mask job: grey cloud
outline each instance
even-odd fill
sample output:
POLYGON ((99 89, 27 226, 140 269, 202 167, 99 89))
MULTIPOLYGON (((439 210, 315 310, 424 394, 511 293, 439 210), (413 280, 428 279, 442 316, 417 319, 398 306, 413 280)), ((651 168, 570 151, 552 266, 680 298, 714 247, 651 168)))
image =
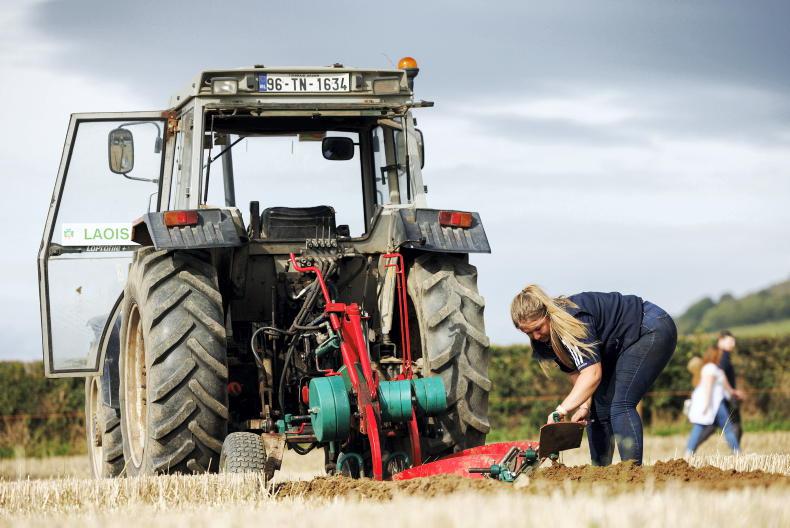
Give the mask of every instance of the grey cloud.
MULTIPOLYGON (((581 98, 592 93, 617 91, 619 103, 635 114, 612 124, 586 124, 578 122, 572 114, 549 119, 498 113, 488 115, 483 112, 468 113, 460 104, 452 110, 474 121, 476 126, 482 126, 488 133, 498 137, 518 138, 530 143, 554 143, 608 146, 648 145, 654 138, 725 140, 765 146, 787 145, 790 141, 790 99, 786 94, 740 86, 713 85, 686 81, 670 81, 659 86, 628 83, 605 86, 587 85, 583 88, 562 87, 553 93, 544 91, 530 94, 522 99, 535 101, 544 98, 581 98)), ((481 97, 476 100, 485 105, 485 99, 481 97)))
POLYGON ((643 134, 634 133, 632 128, 620 126, 588 125, 577 123, 570 119, 525 118, 500 116, 483 116, 475 116, 475 125, 490 135, 509 138, 531 144, 557 144, 595 146, 625 146, 631 144, 644 144, 647 140, 643 134))
POLYGON ((761 85, 785 91, 790 83, 786 52, 790 49, 790 34, 785 27, 790 15, 790 4, 777 0, 759 3, 701 1, 690 3, 669 2, 571 1, 561 3, 513 2, 490 5, 407 1, 396 4, 361 4, 350 1, 269 3, 241 0, 226 6, 206 0, 183 3, 148 1, 120 3, 97 0, 72 0, 39 5, 35 19, 40 30, 73 46, 59 58, 57 67, 81 70, 139 84, 139 89, 162 101, 162 91, 174 91, 201 69, 259 63, 329 64, 339 60, 358 65, 386 65, 383 52, 396 61, 399 54, 413 54, 422 62, 421 94, 511 93, 530 90, 544 80, 661 83, 676 78, 700 79, 731 84, 761 85))
MULTIPOLYGON (((516 103, 543 97, 576 96, 604 88, 621 91, 640 112, 638 117, 607 127, 581 125, 571 119, 532 120, 480 115, 469 117, 489 134, 524 137, 530 144, 596 148, 644 146, 645 137, 727 139, 770 147, 780 143, 790 114, 788 65, 790 4, 775 0, 758 3, 703 0, 691 2, 624 2, 620 0, 504 3, 414 2, 380 5, 349 2, 266 2, 242 0, 224 5, 206 0, 183 2, 72 0, 35 5, 35 29, 59 49, 47 64, 52 73, 73 71, 90 80, 106 78, 131 87, 158 108, 201 69, 255 64, 328 64, 339 61, 358 66, 383 66, 403 55, 415 55, 421 65, 417 96, 438 100, 434 115, 460 113, 451 100, 516 103)), ((419 115, 428 143, 427 181, 431 206, 480 210, 495 254, 471 256, 480 267, 480 286, 488 301, 487 328, 495 343, 519 340, 506 315, 511 293, 528 281, 539 282, 556 294, 587 289, 619 290, 640 293, 676 313, 698 297, 731 289, 738 293, 786 278, 790 253, 786 199, 790 177, 770 173, 757 161, 739 174, 718 175, 722 163, 712 158, 710 174, 670 174, 660 166, 672 152, 639 159, 643 166, 625 160, 614 167, 588 166, 575 173, 566 165, 545 161, 538 167, 526 151, 521 166, 509 167, 485 153, 473 161, 447 140, 443 151, 432 150, 431 117, 419 115), (717 210, 720 190, 725 188, 733 212, 717 210), (434 159, 446 165, 459 156, 458 166, 437 170, 434 159), (677 205, 711 211, 706 219, 677 205), (650 199, 650 214, 641 208, 650 199), (746 213, 736 208, 748 201, 746 213)), ((5 259, 6 309, 2 357, 39 357, 35 255, 63 139, 59 131, 46 148, 51 157, 37 155, 16 166, 3 165, 6 173, 25 176, 9 179, 8 210, 24 220, 17 230, 27 238, 19 245, 20 259, 5 259), (24 195, 25 211, 10 202, 24 195)), ((34 115, 44 128, 65 132, 66 113, 91 109, 63 105, 34 115)), ((5 139, 6 148, 22 151, 30 147, 16 129, 5 139)), ((33 38, 12 43, 20 48, 32 46, 33 38)), ((0 53, 15 53, 3 40, 0 53)), ((23 86, 14 100, 24 100, 23 86)))

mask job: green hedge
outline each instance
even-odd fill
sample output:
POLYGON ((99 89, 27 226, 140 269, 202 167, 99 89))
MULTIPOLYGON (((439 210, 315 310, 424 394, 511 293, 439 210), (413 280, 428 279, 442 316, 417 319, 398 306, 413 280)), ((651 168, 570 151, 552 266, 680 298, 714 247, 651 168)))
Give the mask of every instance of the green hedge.
MULTIPOLYGON (((84 383, 82 378, 49 380, 44 377, 42 363, 0 362, 0 456, 39 456, 85 452, 83 421, 84 383)), ((548 414, 559 402, 553 395, 565 395, 570 387, 567 377, 553 366, 546 376, 532 356, 528 346, 495 347, 493 351, 490 375, 494 386, 490 401, 491 439, 534 437, 548 414)), ((790 336, 776 338, 759 338, 739 339, 737 352, 733 359, 739 378, 739 388, 773 390, 751 394, 742 407, 745 421, 764 424, 787 424, 790 420, 788 394, 776 391, 786 390, 790 384, 790 372, 784 368, 790 364, 790 336)), ((694 355, 700 355, 706 346, 712 344, 709 337, 682 337, 670 363, 657 380, 652 391, 687 391, 691 389, 690 377, 686 370, 686 363, 694 355)), ((657 427, 682 424, 685 420, 681 413, 684 395, 654 395, 643 399, 642 411, 647 425, 657 427)))
POLYGON ((38 456, 71 454, 85 451, 84 428, 81 416, 84 404, 84 378, 74 378, 51 380, 44 377, 42 362, 0 362, 0 438, 0 456, 38 456))

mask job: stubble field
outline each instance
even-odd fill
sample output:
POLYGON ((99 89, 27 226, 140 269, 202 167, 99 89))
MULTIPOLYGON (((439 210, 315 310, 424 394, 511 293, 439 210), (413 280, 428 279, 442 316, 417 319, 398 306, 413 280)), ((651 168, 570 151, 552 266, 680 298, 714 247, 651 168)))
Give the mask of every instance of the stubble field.
POLYGON ((720 438, 711 439, 693 459, 682 460, 684 437, 647 437, 645 469, 622 464, 607 468, 593 468, 583 465, 590 460, 585 448, 565 453, 562 467, 542 467, 526 486, 517 488, 512 485, 447 477, 380 483, 319 476, 323 455, 289 456, 271 484, 254 475, 207 475, 89 480, 87 461, 80 457, 0 461, 0 525, 29 526, 190 526, 241 526, 256 523, 274 526, 297 523, 313 526, 368 526, 372 523, 394 526, 540 526, 544 527, 625 525, 652 526, 699 526, 719 523, 723 526, 790 526, 787 498, 790 487, 790 433, 747 434, 744 440, 746 455, 733 458, 720 438))

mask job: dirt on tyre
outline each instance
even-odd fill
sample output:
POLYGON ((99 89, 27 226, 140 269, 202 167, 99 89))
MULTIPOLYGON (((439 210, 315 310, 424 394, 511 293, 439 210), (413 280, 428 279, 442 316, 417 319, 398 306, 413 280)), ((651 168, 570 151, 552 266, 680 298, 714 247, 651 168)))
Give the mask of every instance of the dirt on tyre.
POLYGON ((228 408, 227 384, 228 374, 223 305, 215 271, 207 252, 187 251, 157 251, 152 248, 144 248, 137 251, 130 269, 123 301, 120 357, 119 361, 121 424, 123 435, 123 449, 128 475, 213 472, 218 469, 223 440, 227 434, 228 408))
POLYGON ((120 422, 120 410, 105 404, 102 398, 101 376, 92 376, 85 379, 85 401, 86 431, 88 451, 92 471, 94 478, 108 478, 120 476, 124 469, 123 445, 120 422))
POLYGON ((419 329, 419 346, 423 361, 424 374, 442 377, 447 393, 448 411, 436 420, 442 431, 439 438, 425 440, 429 454, 440 454, 482 445, 490 428, 488 417, 488 399, 492 384, 488 376, 490 353, 489 340, 486 335, 483 315, 485 303, 477 288, 477 268, 468 263, 466 255, 428 254, 417 257, 410 270, 408 277, 408 292, 417 318, 419 329))
POLYGON ((267 481, 272 479, 275 470, 271 464, 267 464, 267 457, 260 435, 248 432, 235 432, 228 435, 223 444, 219 465, 222 473, 246 473, 251 472, 262 473, 267 481))

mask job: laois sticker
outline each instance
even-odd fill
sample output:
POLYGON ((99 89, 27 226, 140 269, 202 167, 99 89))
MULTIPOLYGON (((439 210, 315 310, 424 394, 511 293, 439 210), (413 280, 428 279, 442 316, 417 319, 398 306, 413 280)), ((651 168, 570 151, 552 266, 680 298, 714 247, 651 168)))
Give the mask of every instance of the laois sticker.
POLYGON ((136 244, 131 241, 132 223, 64 223, 62 230, 62 244, 66 246, 95 246, 104 245, 108 246, 127 245, 131 245, 136 244))

